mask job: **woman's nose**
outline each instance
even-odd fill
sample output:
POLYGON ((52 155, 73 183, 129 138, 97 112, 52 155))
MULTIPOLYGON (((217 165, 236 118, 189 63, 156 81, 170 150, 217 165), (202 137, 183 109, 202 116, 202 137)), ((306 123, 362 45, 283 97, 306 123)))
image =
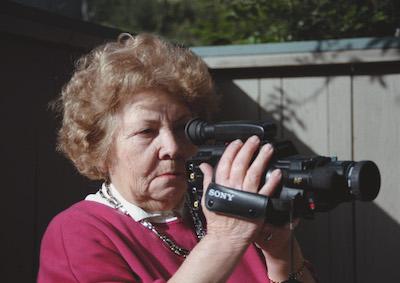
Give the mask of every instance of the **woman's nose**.
POLYGON ((159 157, 161 160, 168 159, 175 159, 180 155, 179 150, 183 147, 179 144, 179 140, 177 136, 171 131, 168 131, 163 133, 159 142, 160 142, 159 157))

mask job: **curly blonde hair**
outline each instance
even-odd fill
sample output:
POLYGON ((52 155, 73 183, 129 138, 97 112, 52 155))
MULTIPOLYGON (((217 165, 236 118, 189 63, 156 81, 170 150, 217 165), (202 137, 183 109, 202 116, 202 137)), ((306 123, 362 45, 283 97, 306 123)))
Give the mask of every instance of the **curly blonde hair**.
POLYGON ((58 138, 58 149, 70 159, 81 174, 93 180, 108 180, 106 165, 110 154, 116 128, 116 115, 121 108, 133 95, 146 90, 160 90, 179 97, 186 103, 195 116, 207 116, 214 109, 216 104, 213 83, 206 64, 196 55, 188 49, 168 42, 155 35, 147 34, 141 34, 134 36, 127 34, 121 34, 116 41, 107 43, 96 48, 78 60, 75 71, 70 81, 64 86, 58 103, 59 109, 62 113, 63 119, 58 138))

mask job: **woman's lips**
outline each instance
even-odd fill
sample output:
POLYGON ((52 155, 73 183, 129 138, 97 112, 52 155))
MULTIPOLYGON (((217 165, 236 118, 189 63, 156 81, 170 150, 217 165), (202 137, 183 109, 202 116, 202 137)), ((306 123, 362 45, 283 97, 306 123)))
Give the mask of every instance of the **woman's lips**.
POLYGON ((177 172, 165 172, 167 173, 160 174, 159 177, 175 178, 180 177, 184 174, 177 172))

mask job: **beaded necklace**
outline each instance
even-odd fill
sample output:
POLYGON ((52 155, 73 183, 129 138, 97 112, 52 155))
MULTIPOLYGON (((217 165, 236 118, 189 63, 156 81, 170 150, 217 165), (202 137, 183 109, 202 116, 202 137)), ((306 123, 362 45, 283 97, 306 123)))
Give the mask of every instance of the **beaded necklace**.
MULTIPOLYGON (((143 219, 138 222, 156 235, 164 244, 170 250, 175 254, 184 258, 185 258, 189 255, 190 251, 178 245, 171 239, 166 235, 158 231, 152 223, 146 219, 143 219)), ((105 193, 101 188, 99 191, 100 196, 104 199, 114 208, 118 210, 124 214, 130 216, 128 211, 118 199, 111 193, 110 187, 107 182, 105 185, 105 193)), ((198 212, 192 206, 188 204, 188 198, 187 196, 185 204, 188 205, 191 216, 192 216, 195 227, 197 237, 199 240, 203 238, 206 233, 205 229, 203 228, 203 224, 201 220, 198 212)))

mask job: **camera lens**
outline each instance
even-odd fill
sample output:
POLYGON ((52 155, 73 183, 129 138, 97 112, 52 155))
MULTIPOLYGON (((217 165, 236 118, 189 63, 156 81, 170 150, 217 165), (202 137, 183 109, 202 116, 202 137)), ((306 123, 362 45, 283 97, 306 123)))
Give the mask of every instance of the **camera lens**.
POLYGON ((380 188, 380 174, 379 170, 377 166, 374 162, 370 161, 361 161, 359 162, 354 162, 352 166, 349 168, 348 179, 349 184, 348 185, 350 189, 352 194, 356 199, 364 201, 370 201, 374 200, 377 196, 379 192, 380 188))

